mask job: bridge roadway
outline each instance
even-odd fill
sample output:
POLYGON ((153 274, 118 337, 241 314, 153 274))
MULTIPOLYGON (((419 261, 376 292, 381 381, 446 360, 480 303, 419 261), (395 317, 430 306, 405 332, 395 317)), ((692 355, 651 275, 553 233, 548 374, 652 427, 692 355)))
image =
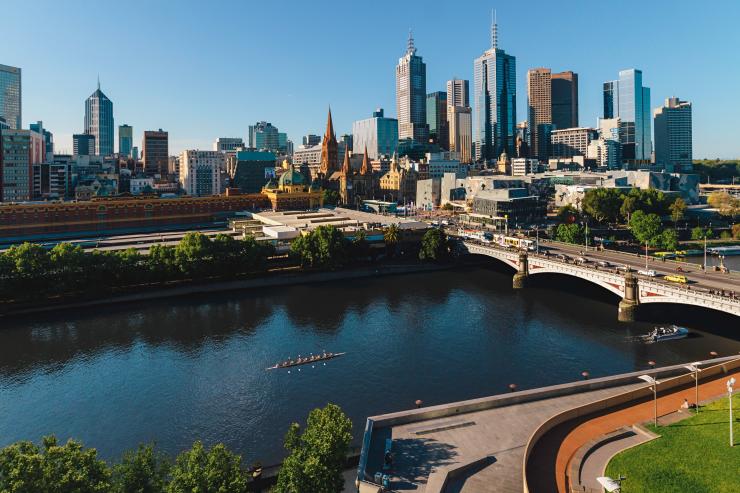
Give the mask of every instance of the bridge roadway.
POLYGON ((655 277, 638 275, 633 272, 626 273, 616 269, 616 264, 627 266, 634 270, 645 268, 638 257, 611 251, 597 252, 590 249, 586 254, 583 247, 565 245, 557 243, 546 243, 547 254, 519 251, 473 241, 461 241, 461 249, 471 254, 485 255, 499 260, 517 270, 514 279, 514 287, 524 287, 529 276, 543 273, 570 275, 596 284, 622 298, 619 308, 619 320, 633 321, 639 305, 649 303, 672 303, 697 306, 716 310, 740 317, 740 280, 734 274, 710 273, 705 274, 697 267, 687 269, 688 264, 683 264, 684 275, 690 280, 690 284, 683 285, 663 280, 661 275, 675 273, 675 263, 651 261, 648 267, 660 274, 655 277), (590 262, 577 264, 573 259, 580 255, 590 262), (604 267, 596 265, 597 260, 609 262, 612 266, 604 267), (568 255, 569 259, 557 258, 558 254, 568 255))

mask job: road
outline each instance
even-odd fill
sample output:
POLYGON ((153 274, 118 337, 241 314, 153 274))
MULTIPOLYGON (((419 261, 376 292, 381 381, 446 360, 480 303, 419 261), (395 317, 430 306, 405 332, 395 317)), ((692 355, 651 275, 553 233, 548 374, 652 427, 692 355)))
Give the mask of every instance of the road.
MULTIPOLYGON (((684 263, 665 261, 650 257, 648 261, 648 269, 657 272, 658 277, 636 276, 652 280, 659 280, 663 275, 681 274, 686 276, 692 289, 699 289, 719 291, 723 290, 727 293, 734 293, 740 297, 740 277, 735 273, 726 273, 710 271, 704 273, 697 265, 684 263), (677 266, 681 266, 682 272, 676 272, 677 266)), ((592 261, 605 261, 612 264, 611 269, 619 265, 629 266, 633 271, 645 270, 645 258, 621 252, 610 250, 598 251, 590 247, 587 252, 583 254, 585 247, 578 245, 571 245, 555 242, 540 242, 540 250, 546 249, 551 255, 561 253, 566 255, 573 259, 581 256, 592 261)))

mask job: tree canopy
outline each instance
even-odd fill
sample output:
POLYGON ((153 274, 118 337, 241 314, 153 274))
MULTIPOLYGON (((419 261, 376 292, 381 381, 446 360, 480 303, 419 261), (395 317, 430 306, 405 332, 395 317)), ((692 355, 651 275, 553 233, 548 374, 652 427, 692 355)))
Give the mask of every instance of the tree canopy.
POLYGON ((646 213, 641 210, 637 210, 632 215, 629 224, 630 229, 634 237, 641 243, 654 246, 658 244, 662 233, 662 229, 660 217, 656 214, 652 213, 646 213))
POLYGON ((578 224, 573 223, 569 224, 559 224, 555 231, 555 239, 562 242, 576 244, 583 244, 585 237, 583 228, 578 224))
POLYGON ((591 217, 600 223, 607 222, 616 222, 620 215, 620 210, 623 204, 624 196, 621 191, 615 188, 609 188, 599 187, 587 191, 584 196, 581 206, 582 210, 591 217))
POLYGON ((439 261, 448 260, 450 253, 447 237, 443 230, 436 228, 431 228, 423 235, 421 243, 421 248, 419 252, 419 260, 439 261))
POLYGON ((285 438, 285 447, 290 452, 279 472, 275 493, 337 493, 342 491, 343 487, 342 471, 345 465, 348 449, 351 439, 351 422, 338 406, 329 403, 325 408, 315 409, 309 414, 305 430, 301 433, 300 426, 296 423, 292 424, 285 438))
POLYGON ((342 232, 334 226, 320 226, 315 229, 295 239, 291 246, 291 250, 299 259, 302 266, 327 269, 334 269, 342 266, 346 264, 349 256, 349 243, 342 232))

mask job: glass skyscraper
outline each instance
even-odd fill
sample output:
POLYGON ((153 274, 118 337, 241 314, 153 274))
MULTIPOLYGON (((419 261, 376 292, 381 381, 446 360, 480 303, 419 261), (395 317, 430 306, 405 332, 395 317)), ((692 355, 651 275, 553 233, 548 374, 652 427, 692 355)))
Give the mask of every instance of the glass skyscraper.
POLYGON ((655 160, 656 164, 664 166, 667 171, 678 172, 691 172, 693 168, 692 125, 692 106, 690 102, 682 101, 678 98, 673 97, 665 100, 665 104, 654 111, 655 141, 655 160))
POLYGON ((355 121, 352 128, 353 141, 353 145, 352 149, 355 154, 363 154, 367 148, 368 159, 377 159, 381 156, 390 156, 397 150, 398 144, 398 119, 384 117, 384 112, 382 108, 378 108, 373 114, 371 118, 355 121))
POLYGON ((98 88, 85 102, 85 116, 84 123, 85 133, 95 137, 95 155, 109 156, 114 153, 114 131, 113 102, 101 91, 99 81, 98 88))
POLYGON ((498 47, 497 38, 497 24, 492 22, 491 47, 474 61, 474 102, 476 115, 474 124, 475 160, 492 164, 503 151, 512 156, 515 148, 516 126, 516 58, 498 47))
POLYGON ((10 129, 22 130, 22 109, 21 86, 21 69, 14 67, 0 64, 0 117, 4 118, 10 129))
POLYGON ((396 93, 399 133, 399 140, 412 139, 417 142, 426 144, 429 137, 429 128, 427 124, 426 105, 426 66, 422 58, 416 54, 413 38, 409 32, 407 51, 399 60, 396 70, 396 93))
POLYGON ((119 148, 118 153, 123 157, 131 157, 131 153, 133 145, 133 128, 126 124, 119 126, 119 148))
POLYGON ((620 132, 620 141, 622 145, 622 157, 626 160, 650 161, 652 152, 651 126, 650 89, 642 85, 642 71, 635 69, 620 70, 618 80, 605 82, 603 87, 604 107, 604 119, 619 118, 621 123, 620 132))
POLYGON ((446 150, 449 146, 448 124, 447 111, 447 93, 443 91, 439 91, 428 94, 426 102, 427 106, 426 111, 430 140, 438 144, 446 150))

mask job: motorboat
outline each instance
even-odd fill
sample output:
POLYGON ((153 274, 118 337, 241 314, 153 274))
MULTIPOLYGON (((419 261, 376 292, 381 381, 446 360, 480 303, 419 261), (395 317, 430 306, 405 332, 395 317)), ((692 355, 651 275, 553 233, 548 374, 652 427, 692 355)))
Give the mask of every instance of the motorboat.
POLYGON ((687 337, 690 331, 687 328, 675 325, 670 325, 663 327, 656 327, 649 333, 643 336, 643 340, 650 342, 658 342, 667 340, 680 339, 687 337))

